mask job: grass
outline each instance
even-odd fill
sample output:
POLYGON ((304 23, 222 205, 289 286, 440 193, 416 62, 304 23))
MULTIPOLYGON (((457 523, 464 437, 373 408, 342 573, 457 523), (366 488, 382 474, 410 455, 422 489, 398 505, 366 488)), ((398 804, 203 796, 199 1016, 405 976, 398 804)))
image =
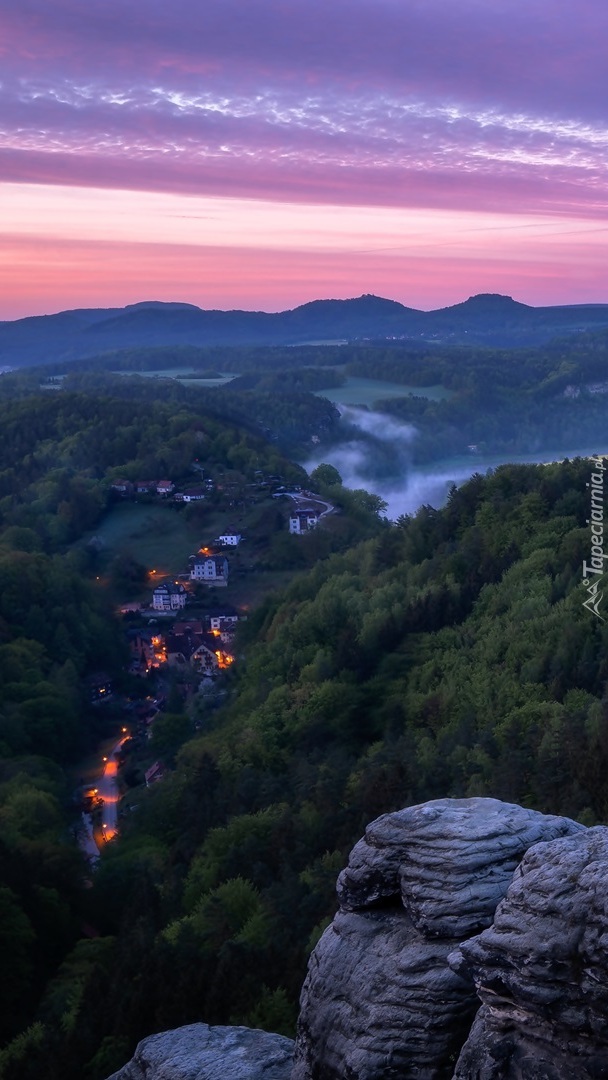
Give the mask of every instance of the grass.
MULTIPOLYGON (((103 577, 104 569, 117 554, 128 553, 154 573, 133 601, 149 601, 154 585, 188 572, 190 555, 196 553, 203 544, 212 545, 214 538, 223 532, 235 528, 248 538, 236 549, 225 549, 231 567, 228 587, 207 590, 213 604, 226 602, 251 610, 271 592, 286 585, 296 571, 270 570, 258 567, 259 562, 267 562, 267 550, 274 534, 272 520, 278 509, 276 501, 268 497, 247 508, 197 508, 199 517, 194 521, 185 508, 173 504, 121 502, 111 508, 93 534, 88 534, 78 545, 85 544, 94 536, 102 542, 101 586, 107 589, 109 582, 103 577)), ((115 596, 116 603, 123 603, 123 597, 115 596)))
MULTIPOLYGON (((188 519, 182 509, 173 504, 149 504, 125 502, 113 506, 93 533, 103 544, 102 553, 110 558, 119 553, 128 552, 139 562, 151 569, 157 569, 158 575, 184 573, 188 568, 188 557, 197 551, 203 539, 201 524, 188 519)), ((90 535, 84 538, 85 543, 91 539, 90 535)))
POLYGON ((221 377, 208 379, 192 378, 190 376, 194 375, 196 370, 191 367, 177 367, 171 369, 147 371, 121 371, 113 372, 113 374, 126 375, 135 374, 142 377, 153 378, 172 378, 184 385, 207 387, 211 387, 226 384, 236 377, 233 373, 224 372, 220 373, 221 377))
MULTIPOLYGON (((370 406, 377 400, 408 396, 412 394, 434 400, 440 400, 450 396, 450 392, 442 386, 422 387, 405 385, 391 381, 371 379, 363 377, 349 376, 343 386, 321 390, 315 393, 337 404, 370 406)), ((188 378, 195 372, 191 367, 177 367, 159 371, 137 371, 138 376, 154 378, 172 378, 184 385, 205 387, 223 385, 227 385, 236 377, 234 373, 222 372, 222 378, 205 380, 188 378)), ((340 370, 344 365, 334 365, 336 370, 340 370)), ((130 374, 122 371, 116 374, 130 374)))

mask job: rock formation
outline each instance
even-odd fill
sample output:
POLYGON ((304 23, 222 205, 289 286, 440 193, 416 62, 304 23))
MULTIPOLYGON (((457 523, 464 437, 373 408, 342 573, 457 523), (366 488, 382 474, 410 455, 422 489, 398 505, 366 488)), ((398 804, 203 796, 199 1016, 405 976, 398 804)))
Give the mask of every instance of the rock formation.
POLYGON ((527 849, 537 843, 587 831, 569 819, 547 816, 493 799, 478 799, 438 800, 386 815, 374 821, 351 853, 348 866, 338 878, 339 912, 313 952, 303 990, 292 1080, 370 1080, 415 1077, 425 1080, 446 1080, 453 1075, 454 1064, 479 1004, 470 973, 451 969, 446 960, 457 944, 491 924, 494 913, 527 849))
POLYGON ((472 977, 482 1005, 453 1075, 458 1080, 595 1080, 608 1074, 608 828, 597 827, 567 838, 535 846, 524 858, 490 928, 463 944, 450 959, 451 965, 465 977, 472 977))
POLYGON ((146 1038, 138 1044, 133 1059, 108 1080, 202 1080, 289 1080, 292 1063, 293 1041, 280 1035, 239 1027, 221 1027, 198 1023, 146 1038))
POLYGON ((408 808, 375 820, 354 849, 337 885, 340 909, 313 952, 303 990, 296 1045, 281 1036, 246 1029, 194 1025, 146 1039, 138 1047, 133 1060, 109 1080, 423 1080, 599 1080, 608 1075, 608 827, 588 829, 570 819, 551 817, 491 799, 444 800, 408 808))

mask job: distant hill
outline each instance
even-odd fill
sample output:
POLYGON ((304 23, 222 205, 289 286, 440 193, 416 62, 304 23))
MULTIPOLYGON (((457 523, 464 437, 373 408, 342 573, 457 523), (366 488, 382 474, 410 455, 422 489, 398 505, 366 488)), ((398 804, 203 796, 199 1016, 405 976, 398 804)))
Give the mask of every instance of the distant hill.
POLYGON ((371 295, 345 300, 317 300, 281 313, 205 310, 189 304, 150 301, 113 309, 82 309, 0 323, 0 365, 15 367, 93 357, 101 353, 123 348, 180 345, 208 346, 291 345, 322 341, 349 341, 395 339, 504 347, 541 344, 553 338, 608 327, 608 304, 543 307, 535 308, 498 294, 482 294, 450 307, 426 312, 404 306, 398 302, 371 295))

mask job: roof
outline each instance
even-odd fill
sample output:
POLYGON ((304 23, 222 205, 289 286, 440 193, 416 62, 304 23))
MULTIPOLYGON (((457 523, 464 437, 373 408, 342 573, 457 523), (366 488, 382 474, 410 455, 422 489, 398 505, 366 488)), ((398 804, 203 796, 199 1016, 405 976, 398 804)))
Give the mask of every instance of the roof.
POLYGON ((172 629, 172 634, 177 636, 187 634, 203 634, 203 625, 201 621, 191 621, 189 622, 175 622, 172 629))
POLYGON ((204 612, 206 618, 229 617, 239 616, 239 611, 232 605, 228 603, 219 607, 209 609, 204 612))
POLYGON ((153 636, 156 636, 154 631, 146 628, 135 628, 127 630, 127 640, 134 641, 138 639, 151 643, 153 636))
POLYGON ((145 779, 147 783, 156 776, 160 774, 162 775, 164 771, 164 767, 161 762, 157 761, 145 771, 145 779))

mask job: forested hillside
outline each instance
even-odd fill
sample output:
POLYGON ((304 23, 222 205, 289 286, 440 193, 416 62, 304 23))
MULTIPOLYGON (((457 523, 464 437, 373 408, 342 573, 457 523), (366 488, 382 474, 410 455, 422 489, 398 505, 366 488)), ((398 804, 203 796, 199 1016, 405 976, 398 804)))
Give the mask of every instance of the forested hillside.
POLYGON ((163 383, 138 397, 135 384, 100 377, 83 374, 80 389, 36 392, 17 376, 2 384, 0 504, 0 896, 4 953, 0 1074, 3 1080, 85 1077, 101 1080, 124 1061, 142 1035, 197 1019, 291 1032, 308 952, 333 911, 335 875, 367 822, 384 811, 438 796, 489 795, 593 823, 608 816, 608 734, 606 624, 582 607, 581 566, 589 550, 589 462, 581 459, 547 467, 505 466, 453 490, 443 511, 426 508, 392 525, 377 518, 378 501, 338 490, 335 471, 324 465, 313 479, 344 511, 301 547, 304 570, 284 591, 269 596, 241 626, 221 708, 196 705, 196 737, 177 696, 151 743, 166 750, 169 769, 161 785, 137 788, 136 804, 92 875, 75 846, 72 794, 65 770, 112 729, 117 717, 90 708, 86 678, 102 667, 128 691, 124 634, 113 611, 111 586, 130 568, 107 566, 99 582, 99 562, 81 538, 97 528, 113 504, 112 483, 119 477, 190 476, 194 461, 210 475, 253 477, 272 472, 295 484, 306 476, 270 443, 206 410, 202 398, 161 400, 163 383))
MULTIPOLYGON (((415 437, 409 441, 408 460, 416 466, 473 452, 501 456, 546 454, 548 458, 599 448, 608 422, 608 382, 604 379, 608 358, 608 331, 601 330, 526 348, 508 349, 409 342, 358 343, 341 346, 259 347, 182 347, 120 350, 80 362, 53 367, 66 389, 123 396, 141 401, 164 400, 178 408, 195 404, 220 420, 246 428, 253 434, 272 439, 287 455, 305 457, 313 442, 328 445, 347 442, 354 436, 350 425, 339 417, 339 409, 322 396, 354 380, 369 379, 369 390, 361 388, 361 399, 345 398, 415 427, 415 437), (155 378, 144 378, 138 372, 159 373, 155 378)), ((31 383, 38 373, 4 376, 11 393, 31 383)))
MULTIPOLYGON (((96 942, 89 871, 74 841, 79 820, 68 770, 116 728, 118 714, 112 707, 100 712, 90 705, 89 678, 102 671, 110 674, 119 689, 129 691, 127 642, 113 604, 114 588, 124 589, 132 572, 146 577, 146 568, 123 556, 104 564, 96 548, 81 542, 84 535, 97 527, 113 504, 112 482, 121 475, 192 477, 193 460, 210 475, 253 477, 256 469, 279 473, 289 480, 301 480, 305 474, 281 456, 276 447, 208 415, 205 411, 70 392, 36 393, 9 381, 3 384, 0 405, 0 802, 0 898, 3 965, 0 980, 0 1047, 0 1074, 22 1075, 23 1061, 43 1032, 37 1026, 21 1039, 41 1006, 47 984, 74 946, 78 956, 101 955, 107 943, 96 942)), ((70 1028, 67 1013, 76 1007, 81 976, 77 972, 66 998, 50 993, 63 1018, 56 1032, 62 1038, 70 1028)))
POLYGON ((546 467, 505 466, 454 491, 444 511, 423 510, 343 554, 329 557, 266 603, 248 623, 239 644, 243 658, 229 702, 178 755, 174 773, 144 795, 116 847, 106 853, 87 899, 87 911, 102 937, 76 946, 40 1006, 38 1034, 52 1075, 75 1076, 82 1061, 91 1061, 90 1076, 102 1076, 146 1033, 201 1018, 213 1023, 240 1022, 290 1032, 308 951, 333 910, 333 882, 350 846, 370 819, 384 811, 438 796, 490 795, 592 823, 606 818, 608 802, 608 717, 605 704, 606 638, 604 623, 582 608, 581 565, 589 544, 586 524, 588 461, 546 467))
POLYGON ((554 337, 577 334, 582 330, 608 326, 608 311, 605 304, 575 305, 535 308, 499 294, 479 294, 453 306, 432 311, 420 311, 370 293, 344 300, 316 300, 280 313, 208 310, 181 303, 143 302, 112 309, 79 309, 0 323, 0 348, 7 364, 19 366, 92 357, 103 351, 149 349, 159 344, 168 349, 214 346, 225 347, 291 345, 327 340, 336 342, 377 339, 398 339, 507 347, 543 343, 554 337))

